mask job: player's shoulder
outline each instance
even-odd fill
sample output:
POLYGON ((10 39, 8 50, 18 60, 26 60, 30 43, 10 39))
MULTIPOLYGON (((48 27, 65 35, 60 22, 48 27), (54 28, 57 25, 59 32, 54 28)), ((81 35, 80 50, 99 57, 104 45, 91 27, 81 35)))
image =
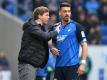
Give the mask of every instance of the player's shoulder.
POLYGON ((72 20, 72 23, 75 24, 77 29, 84 29, 82 25, 81 24, 77 22, 72 20))
POLYGON ((81 24, 73 20, 71 22, 77 26, 78 27, 82 27, 81 24))

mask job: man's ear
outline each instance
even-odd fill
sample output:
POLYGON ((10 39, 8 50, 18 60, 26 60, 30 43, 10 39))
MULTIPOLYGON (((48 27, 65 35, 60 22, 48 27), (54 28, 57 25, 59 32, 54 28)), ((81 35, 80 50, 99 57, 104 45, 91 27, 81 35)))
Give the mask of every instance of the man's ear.
POLYGON ((38 15, 38 19, 41 19, 41 15, 38 15))

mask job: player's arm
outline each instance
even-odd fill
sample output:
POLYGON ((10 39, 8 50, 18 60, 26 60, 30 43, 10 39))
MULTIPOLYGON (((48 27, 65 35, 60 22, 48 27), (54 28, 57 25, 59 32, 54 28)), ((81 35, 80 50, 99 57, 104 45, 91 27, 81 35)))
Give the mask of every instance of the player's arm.
POLYGON ((80 65, 78 69, 79 76, 80 74, 81 76, 84 72, 86 64, 87 53, 87 49, 88 47, 86 42, 83 42, 81 45, 82 50, 81 57, 80 65))
POLYGON ((85 60, 83 61, 82 61, 84 64, 87 57, 87 46, 88 48, 87 40, 85 34, 84 28, 79 24, 77 24, 76 31, 77 38, 79 43, 80 43, 82 50, 81 58, 82 56, 81 60, 85 60))
POLYGON ((88 46, 87 42, 83 42, 81 45, 82 50, 81 59, 81 64, 86 64, 87 52, 88 46))
POLYGON ((78 41, 80 44, 82 49, 81 58, 81 62, 79 67, 78 70, 79 75, 83 74, 85 68, 87 55, 87 50, 88 46, 87 41, 84 30, 82 26, 78 24, 77 27, 77 37, 78 41))

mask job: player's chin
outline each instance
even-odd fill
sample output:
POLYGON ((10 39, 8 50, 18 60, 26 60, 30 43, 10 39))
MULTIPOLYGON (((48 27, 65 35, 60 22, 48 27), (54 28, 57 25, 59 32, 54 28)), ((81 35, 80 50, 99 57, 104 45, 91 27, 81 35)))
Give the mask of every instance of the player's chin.
POLYGON ((45 25, 48 24, 48 21, 45 21, 44 23, 45 25))
POLYGON ((70 18, 69 19, 68 17, 64 19, 67 23, 68 22, 70 18))

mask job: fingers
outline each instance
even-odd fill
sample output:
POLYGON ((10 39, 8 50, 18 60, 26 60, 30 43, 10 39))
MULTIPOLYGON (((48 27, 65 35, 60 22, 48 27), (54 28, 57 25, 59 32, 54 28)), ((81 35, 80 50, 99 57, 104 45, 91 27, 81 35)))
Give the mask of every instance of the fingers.
POLYGON ((83 64, 81 64, 78 69, 77 73, 79 74, 77 75, 82 75, 83 74, 85 69, 85 65, 83 64))
POLYGON ((78 70, 78 75, 82 75, 83 73, 83 71, 79 69, 78 70))
POLYGON ((58 49, 54 48, 51 48, 51 51, 54 55, 59 56, 59 52, 58 49))

